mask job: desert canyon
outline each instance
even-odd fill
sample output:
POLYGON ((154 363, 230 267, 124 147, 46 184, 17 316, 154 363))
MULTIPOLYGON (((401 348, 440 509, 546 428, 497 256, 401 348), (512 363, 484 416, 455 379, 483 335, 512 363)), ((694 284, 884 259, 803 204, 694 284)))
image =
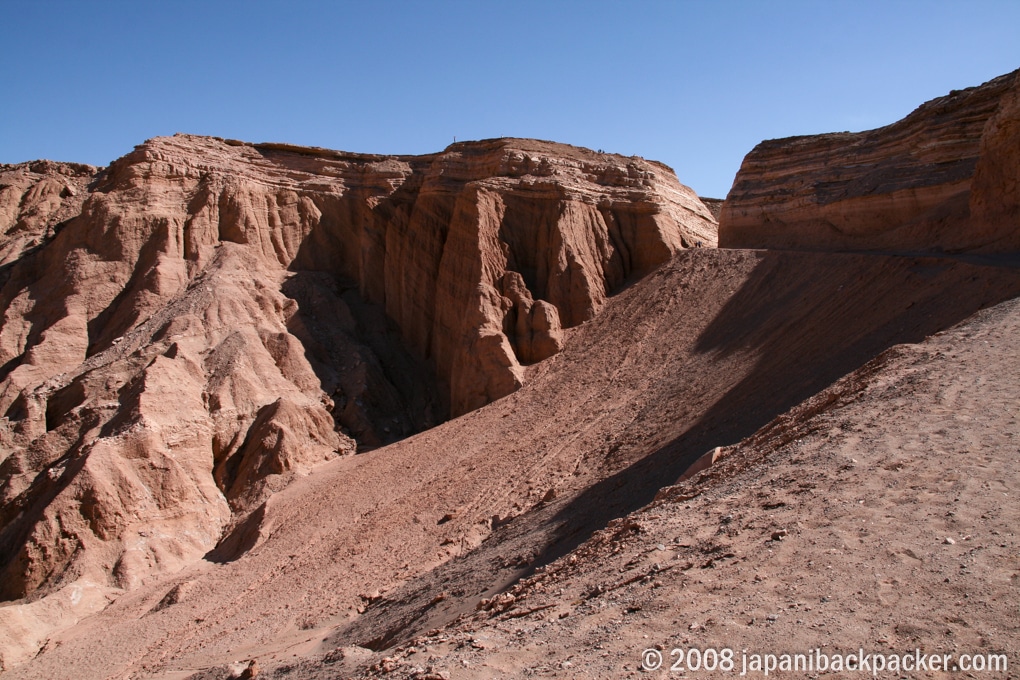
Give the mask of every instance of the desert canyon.
MULTIPOLYGON (((12 678, 394 678, 405 679, 678 677, 668 667, 642 668, 642 650, 728 648, 780 653, 825 649, 1006 655, 1011 678, 1020 670, 1020 484, 1020 70, 923 104, 902 120, 875 130, 763 141, 747 155, 725 200, 702 199, 661 163, 545 141, 507 138, 460 142, 428 156, 383 156, 180 134, 148 140, 105 168, 44 160, 0 167, 0 672, 12 678)), ((959 672, 930 670, 909 677, 959 677, 959 672)))

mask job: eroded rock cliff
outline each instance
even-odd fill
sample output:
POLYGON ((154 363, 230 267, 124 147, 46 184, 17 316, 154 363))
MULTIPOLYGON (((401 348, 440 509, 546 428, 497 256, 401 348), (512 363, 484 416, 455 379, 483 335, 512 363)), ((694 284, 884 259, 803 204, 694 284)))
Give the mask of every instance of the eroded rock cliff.
POLYGON ((356 155, 323 150, 180 135, 150 140, 106 169, 47 163, 3 167, 0 312, 0 598, 11 599, 70 583, 129 589, 154 572, 170 571, 212 550, 227 529, 294 477, 320 461, 398 439, 509 394, 525 380, 524 367, 558 352, 566 329, 592 318, 614 290, 696 242, 715 245, 715 222, 695 195, 660 164, 532 140, 495 140, 456 144, 439 154, 403 157, 356 155))
POLYGON ((79 214, 88 192, 88 185, 98 170, 92 166, 69 163, 57 163, 45 160, 15 165, 0 165, 0 285, 5 283, 13 263, 34 248, 38 248, 51 238, 61 223, 79 214))
POLYGON ((1020 70, 982 84, 929 101, 899 122, 872 131, 787 138, 762 142, 745 158, 720 214, 720 246, 732 248, 787 248, 817 250, 881 250, 1014 251, 1020 248, 1020 228, 1017 184, 1020 168, 1018 149, 1020 70))

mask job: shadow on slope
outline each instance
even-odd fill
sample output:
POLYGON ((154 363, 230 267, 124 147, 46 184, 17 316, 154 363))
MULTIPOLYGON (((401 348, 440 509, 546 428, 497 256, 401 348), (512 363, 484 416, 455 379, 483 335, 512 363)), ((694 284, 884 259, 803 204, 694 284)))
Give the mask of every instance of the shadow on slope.
MULTIPOLYGON (((712 357, 709 364, 720 368, 720 384, 735 376, 725 375, 726 358, 741 351, 758 356, 753 369, 729 386, 724 396, 689 427, 664 446, 641 456, 628 468, 590 487, 551 518, 561 526, 534 565, 546 564, 571 551, 598 528, 649 503, 663 486, 672 484, 700 456, 713 447, 734 444, 895 344, 914 343, 956 324, 984 308, 1020 295, 1020 270, 1007 267, 979 267, 947 258, 906 258, 878 255, 815 255, 761 251, 759 264, 699 337, 695 352, 712 357)), ((666 385, 666 401, 684 399, 684 385, 666 385)), ((654 402, 647 410, 659 408, 654 402)))
MULTIPOLYGON (((981 309, 1020 294, 1020 271, 1010 267, 977 266, 953 259, 782 252, 733 253, 719 252, 681 255, 649 282, 638 284, 621 304, 662 310, 660 296, 681 296, 680 275, 708 262, 720 278, 742 270, 731 260, 746 257, 757 258, 742 277, 738 274, 729 295, 687 346, 670 348, 672 360, 649 388, 633 421, 617 431, 611 469, 588 469, 591 485, 574 495, 539 505, 493 533, 477 549, 411 581, 351 625, 335 632, 330 642, 353 641, 376 650, 385 649, 474 610, 478 600, 503 591, 538 568, 564 556, 610 522, 648 504, 662 487, 670 485, 700 456, 714 446, 734 444, 894 344, 915 342, 957 323, 981 309), (702 413, 689 413, 687 406, 701 401, 709 405, 702 413)), ((661 351, 660 341, 639 350, 650 353, 661 351)), ((612 310, 607 310, 606 328, 613 329, 612 310)), ((638 383, 645 377, 636 373, 629 378, 638 383)), ((669 339, 665 330, 656 338, 669 339)))

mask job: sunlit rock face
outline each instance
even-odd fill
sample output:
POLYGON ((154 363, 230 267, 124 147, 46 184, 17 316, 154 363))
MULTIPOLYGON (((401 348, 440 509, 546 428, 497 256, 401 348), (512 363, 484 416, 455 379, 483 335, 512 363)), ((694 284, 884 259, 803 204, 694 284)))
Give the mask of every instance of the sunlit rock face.
POLYGON ((1020 107, 1017 102, 1020 70, 966 90, 957 91, 925 103, 901 121, 872 131, 796 137, 762 142, 745 159, 720 214, 720 246, 732 248, 784 248, 818 250, 928 250, 1001 252, 1016 250, 1020 243, 1017 190, 1020 107))

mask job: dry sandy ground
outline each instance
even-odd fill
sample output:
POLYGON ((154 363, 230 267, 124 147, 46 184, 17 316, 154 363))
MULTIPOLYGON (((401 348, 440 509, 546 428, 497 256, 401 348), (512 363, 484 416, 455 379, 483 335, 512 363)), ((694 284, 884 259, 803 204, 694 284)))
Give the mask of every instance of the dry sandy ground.
POLYGON ((229 663, 257 659, 265 676, 342 677, 373 667, 403 676, 520 677, 549 673, 569 677, 616 677, 637 669, 644 647, 694 644, 796 652, 822 645, 1008 651, 1013 661, 1017 647, 1015 514, 1011 473, 1017 461, 1017 314, 1010 306, 919 346, 896 349, 857 375, 745 443, 708 474, 640 511, 711 447, 736 444, 898 342, 918 342, 989 305, 1020 295, 1020 272, 1010 267, 951 259, 707 250, 689 251, 617 296, 597 318, 573 331, 562 354, 538 365, 525 388, 499 402, 394 445, 324 465, 274 497, 203 562, 126 594, 103 612, 52 638, 38 658, 7 673, 11 677, 228 677, 229 663), (442 631, 408 648, 410 638, 444 626, 442 631))
MULTIPOLYGON (((679 658, 673 650, 735 650, 733 676, 743 671, 743 655, 797 653, 896 655, 926 655, 930 671, 933 656, 1006 655, 1009 672, 878 672, 879 677, 1017 677, 1020 664, 1020 552, 1017 471, 1020 465, 1020 302, 1010 300, 920 344, 898 345, 733 448, 721 463, 686 482, 664 489, 657 501, 606 528, 569 555, 512 589, 513 599, 427 635, 377 661, 373 676, 475 678, 576 677, 639 677, 643 649, 662 649, 664 668, 647 677, 675 677, 684 674, 664 670, 679 658)), ((328 670, 308 674, 299 669, 273 677, 331 677, 328 670)))

